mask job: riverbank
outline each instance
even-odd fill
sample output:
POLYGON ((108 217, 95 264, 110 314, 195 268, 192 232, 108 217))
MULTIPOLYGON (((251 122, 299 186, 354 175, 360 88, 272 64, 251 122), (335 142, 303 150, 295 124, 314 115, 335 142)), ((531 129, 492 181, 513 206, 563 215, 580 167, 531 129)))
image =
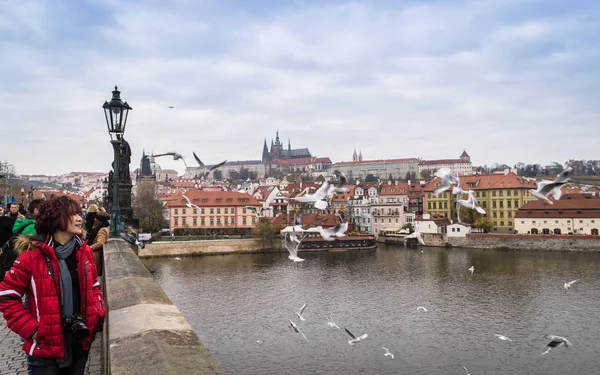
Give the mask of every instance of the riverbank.
MULTIPOLYGON (((426 246, 443 247, 457 247, 487 249, 524 250, 524 249, 536 251, 573 251, 600 252, 600 236, 547 235, 492 234, 467 234, 466 237, 450 237, 445 234, 438 234, 424 233, 423 238, 426 246)), ((398 244, 403 244, 403 240, 391 237, 386 239, 385 243, 398 244)))
POLYGON ((264 243, 261 239, 249 238, 247 239, 228 239, 212 240, 159 242, 154 242, 146 244, 145 249, 138 249, 138 257, 143 258, 184 256, 205 255, 217 255, 245 253, 279 252, 283 250, 282 243, 279 239, 264 243))

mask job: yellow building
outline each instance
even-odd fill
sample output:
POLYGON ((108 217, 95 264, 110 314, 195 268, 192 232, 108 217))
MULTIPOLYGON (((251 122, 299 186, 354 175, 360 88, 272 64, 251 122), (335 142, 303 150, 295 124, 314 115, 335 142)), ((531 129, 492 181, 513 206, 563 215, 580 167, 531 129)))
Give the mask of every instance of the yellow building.
MULTIPOLYGON (((518 209, 528 202, 535 199, 528 190, 536 188, 536 184, 521 177, 512 172, 499 173, 465 176, 460 176, 461 188, 466 191, 472 190, 480 205, 486 212, 493 224, 492 232, 505 233, 513 233, 515 224, 514 219, 518 209)), ((424 213, 435 214, 440 214, 457 221, 456 198, 449 190, 435 197, 433 193, 436 188, 440 186, 440 178, 435 178, 428 183, 424 189, 425 194, 423 206, 424 213)), ((467 199, 466 195, 461 199, 467 199)))
POLYGON ((167 204, 169 211, 169 226, 171 231, 184 232, 199 234, 217 233, 222 234, 248 234, 258 221, 257 217, 253 210, 245 207, 250 206, 260 209, 263 205, 250 194, 231 191, 204 191, 196 189, 192 189, 184 193, 196 207, 187 207, 187 201, 181 194, 167 204))

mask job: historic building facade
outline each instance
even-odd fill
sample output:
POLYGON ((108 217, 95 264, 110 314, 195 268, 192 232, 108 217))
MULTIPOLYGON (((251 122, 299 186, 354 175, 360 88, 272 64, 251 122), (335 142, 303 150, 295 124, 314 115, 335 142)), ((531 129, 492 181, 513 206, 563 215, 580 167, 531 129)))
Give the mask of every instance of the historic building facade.
POLYGON ((429 171, 433 175, 434 172, 441 168, 448 168, 460 176, 473 174, 473 169, 469 154, 464 150, 458 159, 450 159, 428 160, 421 160, 419 163, 418 172, 420 177, 423 171, 429 171))

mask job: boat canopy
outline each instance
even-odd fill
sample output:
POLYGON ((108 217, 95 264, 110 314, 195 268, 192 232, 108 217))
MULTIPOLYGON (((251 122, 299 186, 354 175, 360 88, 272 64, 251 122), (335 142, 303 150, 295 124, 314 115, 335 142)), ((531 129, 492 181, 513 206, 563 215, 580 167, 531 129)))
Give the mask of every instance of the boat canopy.
POLYGON ((288 226, 280 231, 281 235, 282 234, 292 233, 294 231, 297 233, 310 233, 310 232, 314 233, 318 233, 318 229, 315 227, 311 227, 307 229, 303 229, 301 225, 297 225, 293 226, 288 226))

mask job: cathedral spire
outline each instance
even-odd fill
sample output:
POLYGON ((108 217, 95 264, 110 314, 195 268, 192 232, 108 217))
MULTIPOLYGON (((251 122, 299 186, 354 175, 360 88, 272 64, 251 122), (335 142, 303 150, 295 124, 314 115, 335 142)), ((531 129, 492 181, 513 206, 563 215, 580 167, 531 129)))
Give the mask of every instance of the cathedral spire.
POLYGON ((278 129, 276 133, 275 145, 281 145, 279 137, 278 129))
POLYGON ((288 151, 291 151, 291 141, 289 137, 288 140, 288 151))
POLYGON ((358 158, 357 153, 355 148, 353 153, 352 160, 353 161, 358 161, 358 158))
POLYGON ((363 157, 361 149, 359 152, 358 161, 363 161, 363 157))

